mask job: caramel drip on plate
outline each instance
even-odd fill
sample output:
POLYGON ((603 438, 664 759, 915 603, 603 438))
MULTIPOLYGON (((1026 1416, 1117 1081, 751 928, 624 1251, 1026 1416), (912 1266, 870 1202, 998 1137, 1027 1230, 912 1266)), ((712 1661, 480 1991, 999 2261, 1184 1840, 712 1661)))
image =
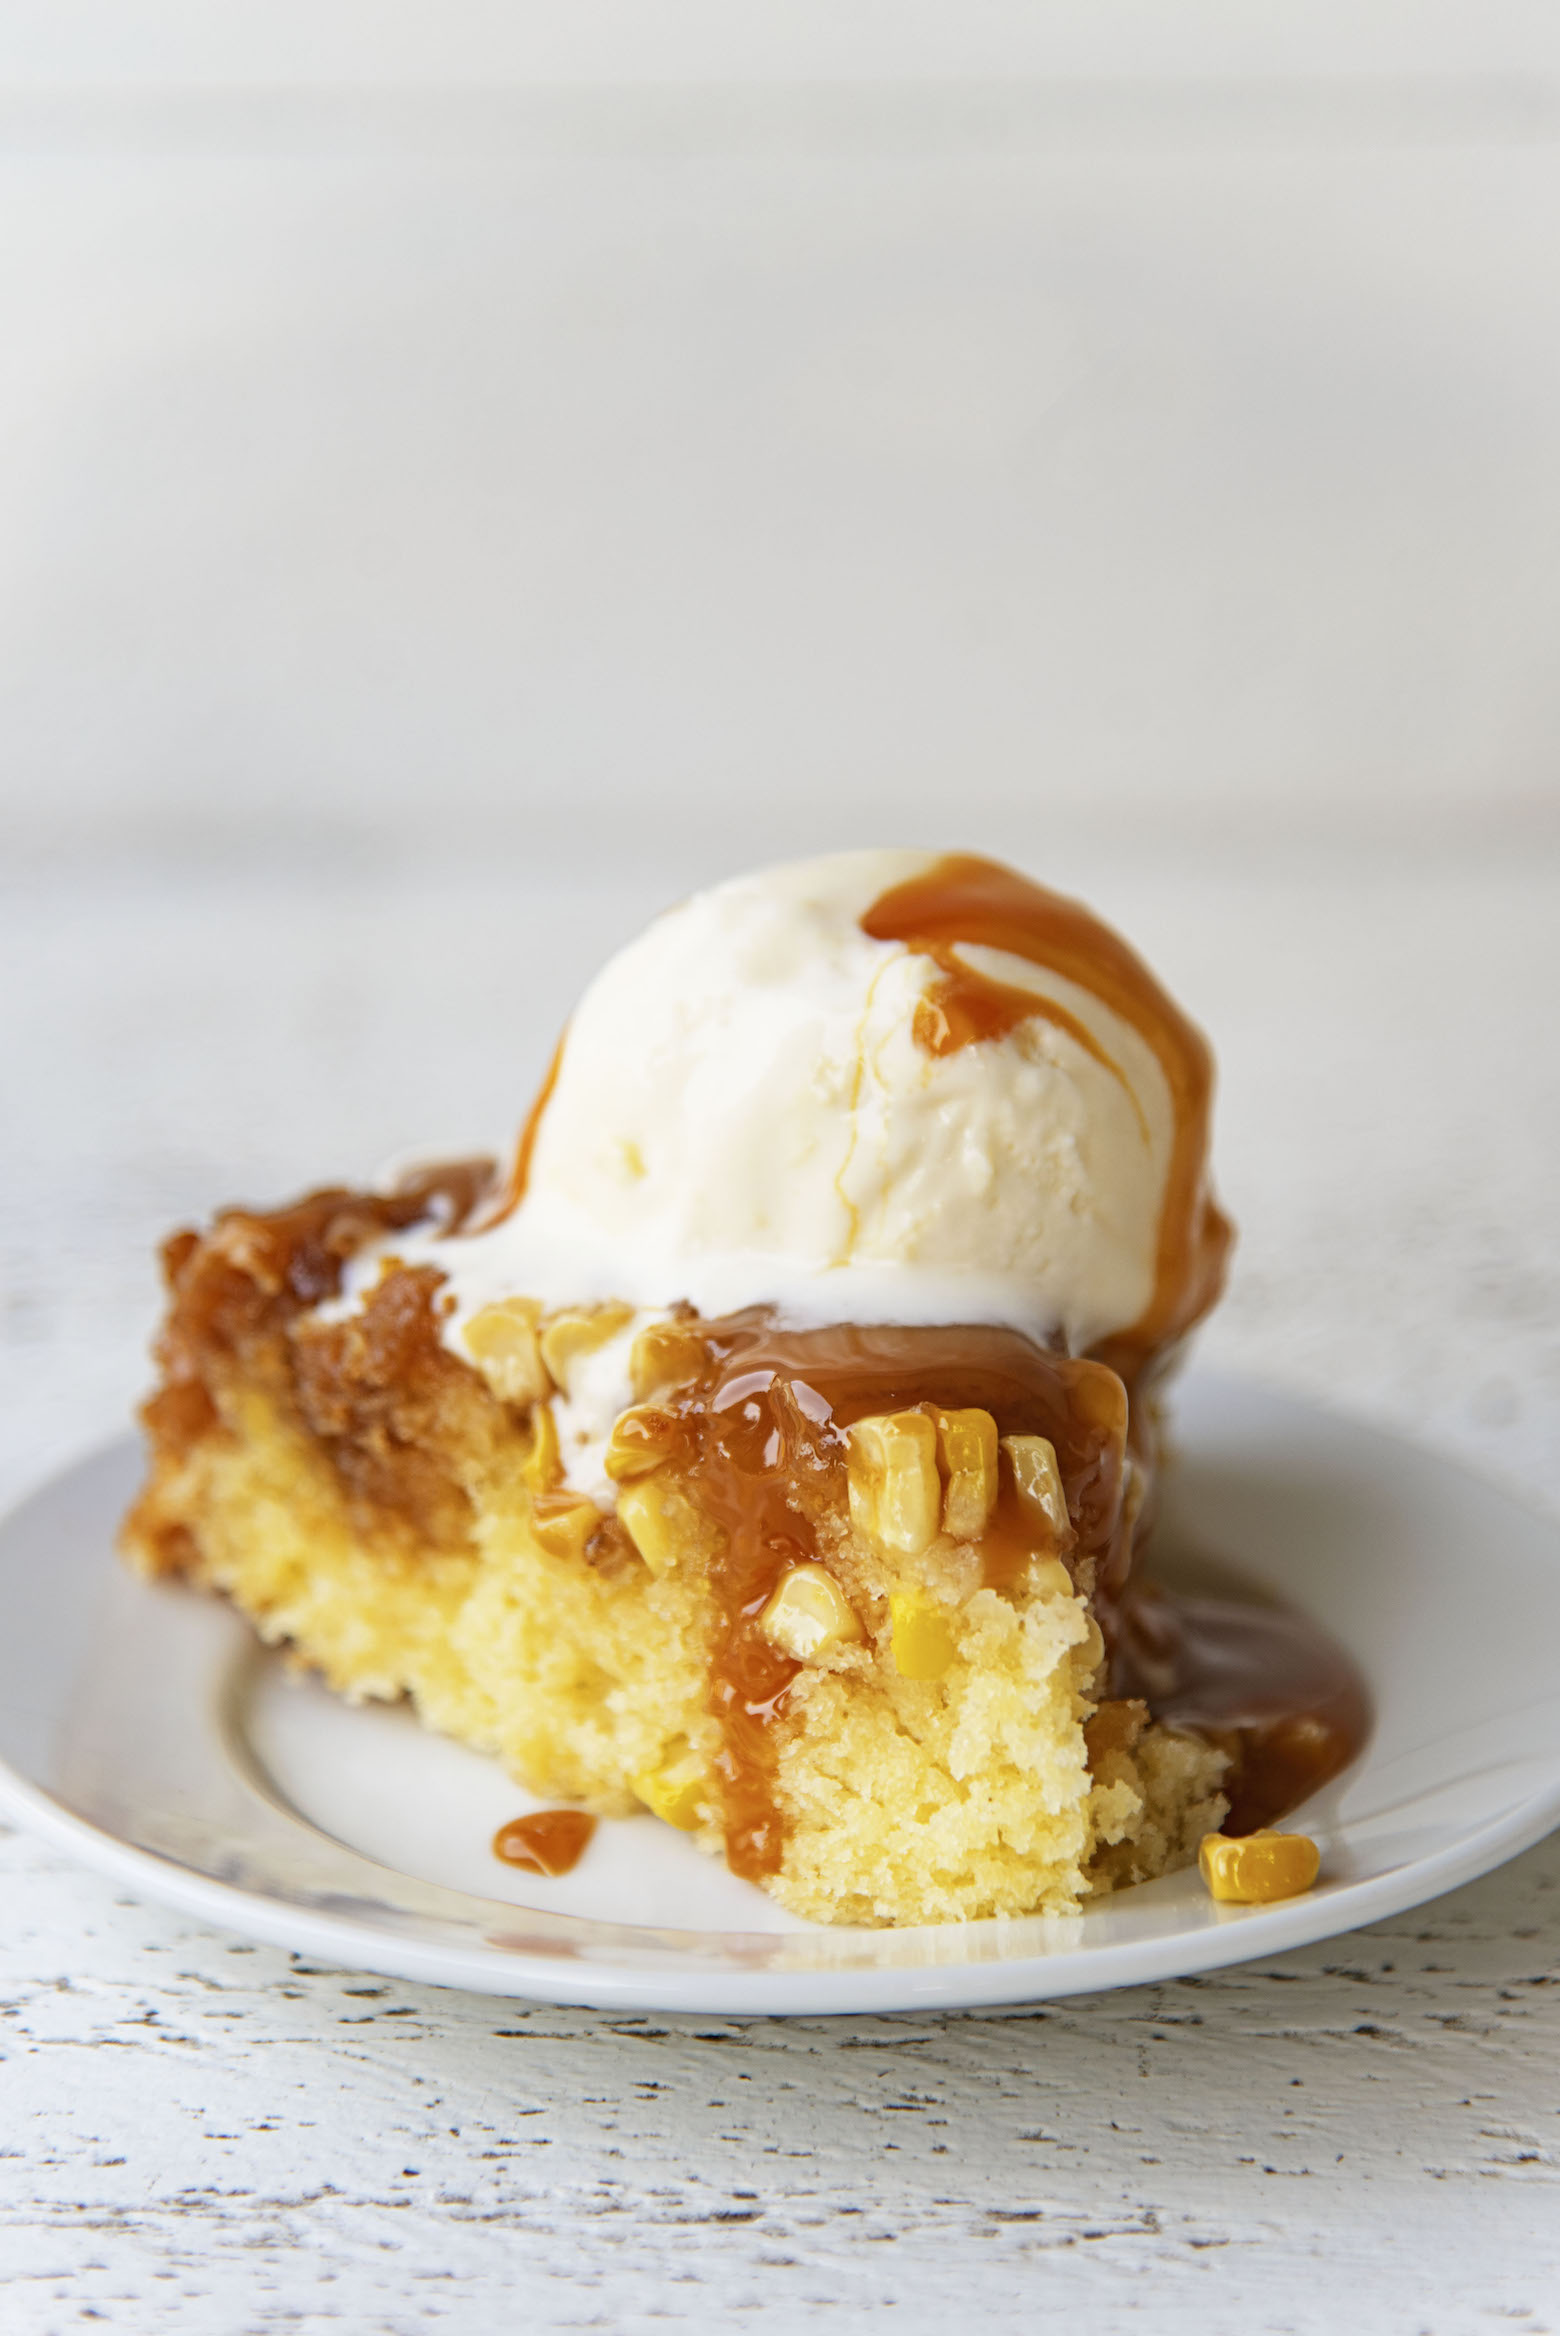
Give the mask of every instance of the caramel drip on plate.
MULTIPOLYGON (((1140 1320, 1096 1350, 1131 1383, 1158 1353, 1181 1337, 1213 1302, 1221 1285, 1232 1230, 1207 1189, 1206 1170, 1212 1086, 1212 1058, 1205 1041, 1127 945, 1088 909, 994 862, 972 855, 947 855, 921 874, 879 896, 860 921, 871 938, 898 942, 932 957, 947 981, 949 954, 961 944, 1003 950, 1079 985, 1130 1025, 1152 1049, 1167 1081, 1175 1121, 1159 1226, 1153 1291, 1140 1320)), ((1025 998, 1028 1012, 1055 1020, 1062 1009, 960 966, 956 1011, 971 1034, 957 1044, 1005 1034, 1019 1020, 1012 1003, 1025 998)), ((938 986, 928 997, 947 1017, 938 986)))
POLYGON ((581 1811, 569 1809, 547 1809, 512 1820, 495 1833, 492 1844, 494 1855, 504 1862, 554 1879, 568 1873, 578 1862, 595 1831, 596 1819, 581 1811))
MULTIPOLYGON (((785 1848, 783 1820, 775 1802, 772 1730, 799 1666, 762 1636, 757 1621, 786 1568, 817 1559, 816 1521, 845 1507, 846 1428, 866 1415, 924 1404, 988 1409, 1002 1432, 1038 1431, 1054 1442, 1076 1538, 1069 1560, 1082 1588, 1124 1580, 1131 1550, 1123 1519, 1126 1401, 1119 1381, 1104 1366, 1043 1351, 1016 1331, 994 1328, 836 1327, 805 1332, 781 1329, 761 1310, 687 1327, 691 1350, 700 1356, 692 1376, 658 1401, 682 1425, 690 1489, 721 1537, 708 1571, 716 1614, 709 1694, 722 1739, 717 1761, 728 1862, 738 1874, 756 1880, 777 1870, 785 1848)), ((1002 1588, 1034 1547, 1015 1502, 1011 1518, 999 1511, 985 1549, 989 1582, 1002 1588)))
POLYGON ((1349 1764, 1362 1748, 1372 1723, 1369 1693, 1354 1663, 1320 1626, 1294 1609, 1233 1595, 1189 1594, 1145 1580, 1135 1583, 1116 1620, 1110 1693, 1143 1698, 1159 1721, 1207 1736, 1231 1754, 1225 1834, 1241 1835, 1278 1822, 1349 1764))

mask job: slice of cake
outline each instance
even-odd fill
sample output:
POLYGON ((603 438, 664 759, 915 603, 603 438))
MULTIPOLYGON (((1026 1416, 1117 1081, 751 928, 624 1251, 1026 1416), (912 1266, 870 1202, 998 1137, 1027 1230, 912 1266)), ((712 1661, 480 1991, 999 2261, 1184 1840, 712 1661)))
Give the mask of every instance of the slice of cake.
POLYGON ((216 1587, 347 1695, 412 1698, 427 1723, 499 1757, 530 1790, 612 1816, 643 1810, 686 1830, 793 1910, 823 1921, 909 1923, 1075 1908, 1087 1894, 1184 1864, 1221 1815, 1228 1745, 1163 1725, 1110 1679, 1157 1466, 1155 1383, 1218 1289, 1229 1232, 1207 1190, 1208 1050, 1137 959, 1088 912, 987 861, 897 852, 852 855, 765 872, 686 902, 611 961, 581 1003, 510 1162, 438 1168, 373 1194, 328 1190, 275 1213, 232 1210, 169 1243, 160 1386, 146 1407, 151 1477, 125 1528, 134 1563, 216 1587))

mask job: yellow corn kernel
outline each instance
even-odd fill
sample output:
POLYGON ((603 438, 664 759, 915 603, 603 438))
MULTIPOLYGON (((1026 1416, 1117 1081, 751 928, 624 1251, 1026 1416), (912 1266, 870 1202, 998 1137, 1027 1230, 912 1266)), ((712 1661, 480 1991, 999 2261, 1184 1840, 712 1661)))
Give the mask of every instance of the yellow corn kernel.
POLYGON ((551 1403, 539 1403, 533 1411, 531 1448, 520 1469, 523 1480, 533 1496, 552 1493, 561 1482, 562 1470, 559 1442, 551 1403))
POLYGON ((653 1406, 643 1405, 624 1410, 613 1424, 604 1459, 605 1472, 614 1482, 624 1482, 650 1473, 681 1451, 684 1437, 675 1417, 653 1406))
POLYGON ((573 1393, 572 1376, 579 1364, 627 1326, 633 1311, 626 1305, 611 1303, 588 1308, 564 1310, 552 1316, 543 1326, 539 1340, 541 1356, 551 1378, 566 1395, 573 1393))
POLYGON ((890 1595, 891 1648, 894 1665, 901 1676, 914 1681, 935 1681, 942 1678, 951 1665, 956 1649, 946 1612, 935 1600, 918 1591, 890 1595))
POLYGON ((707 1554, 713 1542, 713 1528, 684 1488, 659 1476, 647 1476, 624 1486, 618 1497, 617 1515, 647 1568, 657 1579, 667 1573, 683 1553, 707 1554))
POLYGON ((947 1480, 943 1506, 943 1528, 953 1538, 968 1541, 978 1540, 986 1528, 998 1495, 998 1439, 995 1419, 983 1409, 974 1408, 938 1413, 936 1425, 940 1458, 947 1480))
POLYGON ((678 1830, 695 1831, 708 1812, 709 1799, 708 1784, 701 1762, 683 1738, 661 1765, 632 1779, 632 1791, 651 1813, 678 1830))
POLYGON ((1039 1524, 1054 1544, 1069 1539, 1070 1521, 1054 1445, 1046 1438, 1028 1434, 1002 1437, 1001 1448, 1009 1461, 1020 1503, 1034 1522, 1039 1524))
POLYGON ((601 1514, 587 1498, 565 1493, 544 1493, 532 1498, 532 1528, 535 1538, 550 1555, 561 1559, 579 1561, 583 1559, 588 1542, 602 1522, 601 1514))
POLYGON ((813 1562, 788 1568, 759 1618, 759 1630, 774 1645, 797 1661, 806 1661, 862 1639, 860 1622, 827 1568, 813 1562))
POLYGON ((707 1360, 705 1343, 693 1324, 672 1320, 648 1324, 636 1337, 631 1345, 629 1367, 631 1384, 637 1400, 644 1403, 697 1379, 707 1360))
POLYGON ((1306 1836, 1264 1828, 1248 1836, 1204 1835, 1199 1846, 1199 1866, 1210 1895, 1219 1902, 1254 1904, 1277 1901, 1304 1893, 1316 1882, 1321 1854, 1316 1843, 1306 1836))
POLYGON ((542 1400, 552 1393, 552 1384, 542 1358, 537 1330, 542 1308, 537 1301, 514 1296, 483 1308, 465 1326, 461 1337, 488 1386, 501 1401, 525 1406, 542 1400))
POLYGON ((885 1550, 913 1556, 926 1550, 939 1532, 941 1488, 937 1465, 937 1437, 933 1420, 920 1410, 909 1410, 861 1420, 850 1428, 847 1474, 850 1517, 856 1530, 885 1550))
POLYGON ((1051 1598, 1061 1597, 1076 1598, 1077 1591, 1072 1577, 1061 1560, 1053 1557, 1031 1559, 1026 1581, 1031 1595, 1038 1597, 1051 1598))

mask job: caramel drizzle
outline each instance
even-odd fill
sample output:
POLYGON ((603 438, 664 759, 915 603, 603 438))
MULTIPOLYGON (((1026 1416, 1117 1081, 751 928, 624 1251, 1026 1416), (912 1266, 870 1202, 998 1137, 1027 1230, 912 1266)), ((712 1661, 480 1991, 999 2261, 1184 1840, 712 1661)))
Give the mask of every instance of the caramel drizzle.
MULTIPOLYGON (((926 1403, 987 1408, 1004 1432, 1029 1428, 1049 1435, 1055 1445, 1077 1541, 1068 1558, 1085 1592, 1123 1578, 1130 1553, 1123 1507, 1126 1401, 1118 1379, 1101 1365, 1045 1352, 1015 1331, 997 1328, 836 1327, 808 1332, 782 1330, 760 1309, 716 1323, 687 1324, 690 1347, 700 1358, 687 1382, 659 1401, 683 1428, 686 1474, 701 1508, 720 1531, 708 1574, 715 1616, 710 1661, 710 1707, 721 1732, 716 1761, 728 1863, 742 1877, 759 1880, 779 1869, 784 1849, 784 1818, 775 1801, 773 1728, 799 1666, 765 1639, 757 1622, 785 1569, 817 1558, 816 1521, 845 1507, 846 1428, 868 1414, 926 1403)), ((983 1550, 991 1586, 1005 1587, 1032 1545, 1021 1518, 999 1512, 983 1550)))
POLYGON ((1145 1143, 1150 1137, 1142 1106, 1120 1067, 1083 1022, 1058 1001, 980 973, 960 958, 951 946, 940 943, 910 943, 913 953, 927 955, 938 967, 942 978, 918 999, 912 1020, 912 1039, 925 1053, 944 1059, 972 1044, 1003 1038, 1025 1023, 1043 1019, 1062 1031, 1117 1080, 1132 1107, 1145 1143))
MULTIPOLYGON (((860 920, 871 938, 898 942, 932 958, 948 981, 950 953, 961 943, 1003 950, 1075 983, 1097 997, 1145 1040, 1160 1063, 1172 1100, 1173 1135, 1157 1238, 1153 1291, 1139 1321, 1093 1350, 1130 1383, 1209 1309, 1221 1287, 1232 1230, 1208 1190, 1206 1173, 1213 1072, 1208 1045, 1129 947, 1087 908, 989 860, 973 855, 946 855, 921 874, 881 894, 860 920)), ((1058 1020, 1065 1009, 984 977, 954 958, 958 967, 957 1014, 970 1036, 951 1039, 954 1045, 1002 1035, 1022 1018, 1013 1007, 1022 998, 1025 1013, 1058 1020)), ((947 1020, 940 984, 929 996, 947 1020)), ((918 1043, 926 1043, 924 1028, 912 1028, 918 1043)))
POLYGON ((492 1201, 462 1229, 471 1234, 486 1233, 508 1218, 522 1202, 528 1187, 534 1152, 544 1117, 559 1078, 568 1033, 566 1028, 556 1045, 547 1070, 524 1122, 508 1173, 492 1201))

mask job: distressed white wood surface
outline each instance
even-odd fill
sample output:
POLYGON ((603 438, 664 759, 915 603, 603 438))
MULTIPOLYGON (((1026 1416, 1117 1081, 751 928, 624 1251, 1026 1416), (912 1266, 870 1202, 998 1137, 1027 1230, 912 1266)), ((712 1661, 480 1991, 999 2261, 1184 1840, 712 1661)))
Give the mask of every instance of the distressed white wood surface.
MULTIPOLYGON (((1428 1909, 1331 1944, 1203 1979, 998 2016, 732 2024, 542 2011, 310 1967, 136 1903, 22 1837, 0 1843, 0 2329, 32 2336, 99 2324, 132 2331, 419 2330, 849 2323, 882 2306, 907 2330, 977 2314, 1011 2327, 1070 2310, 1093 2328, 1427 2332, 1560 2329, 1560 1841, 1428 1909)), ((152 1237, 184 1211, 370 1165, 400 1142, 481 1139, 511 1123, 569 995, 601 950, 679 884, 665 869, 592 889, 446 865, 294 870, 0 877, 0 1090, 8 1099, 0 1268, 0 1489, 13 1496, 47 1465, 117 1427, 141 1377, 152 1237)), ((1541 864, 1238 867, 1058 861, 1032 836, 1007 847, 1090 892, 1145 945, 1220 1042, 1222 1183, 1245 1232, 1239 1271, 1209 1354, 1348 1403, 1560 1500, 1560 1239, 1552 1203, 1560 1108, 1552 1000, 1560 990, 1560 875, 1541 864)))

